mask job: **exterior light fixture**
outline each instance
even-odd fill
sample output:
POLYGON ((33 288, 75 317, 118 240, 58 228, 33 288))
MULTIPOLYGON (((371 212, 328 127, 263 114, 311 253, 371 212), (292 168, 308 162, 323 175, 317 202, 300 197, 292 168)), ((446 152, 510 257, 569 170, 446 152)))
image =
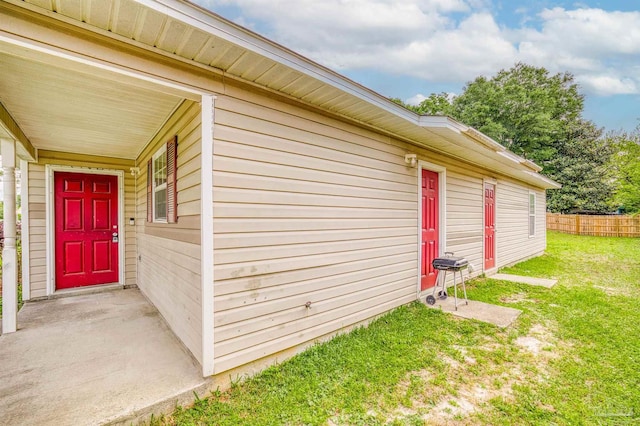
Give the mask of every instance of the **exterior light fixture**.
POLYGON ((417 163, 417 154, 411 153, 407 153, 409 154, 405 154, 404 161, 411 167, 416 167, 417 163))

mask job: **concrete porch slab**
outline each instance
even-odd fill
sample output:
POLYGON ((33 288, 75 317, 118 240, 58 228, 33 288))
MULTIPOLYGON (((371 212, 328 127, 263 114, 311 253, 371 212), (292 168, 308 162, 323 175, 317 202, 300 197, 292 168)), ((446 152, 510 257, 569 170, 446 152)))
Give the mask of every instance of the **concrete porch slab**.
POLYGON ((453 295, 444 300, 437 299, 434 305, 426 304, 425 300, 427 293, 423 297, 421 297, 421 301, 431 308, 442 310, 444 312, 450 313, 457 317, 477 320, 495 325, 502 328, 505 328, 512 324, 522 312, 517 309, 495 305, 477 301, 469 300, 467 305, 463 298, 458 298, 458 306, 456 311, 453 295))
POLYGON ((496 273, 488 277, 494 279, 526 284, 530 285, 546 287, 547 288, 552 288, 556 284, 558 280, 523 276, 515 275, 500 273, 496 273))
POLYGON ((134 423, 150 415, 170 411, 178 404, 186 404, 193 401, 195 391, 201 396, 209 390, 210 382, 202 378, 201 369, 170 330, 155 308, 135 289, 114 291, 28 303, 18 313, 18 332, 0 336, 0 424, 56 425, 86 425, 134 423))

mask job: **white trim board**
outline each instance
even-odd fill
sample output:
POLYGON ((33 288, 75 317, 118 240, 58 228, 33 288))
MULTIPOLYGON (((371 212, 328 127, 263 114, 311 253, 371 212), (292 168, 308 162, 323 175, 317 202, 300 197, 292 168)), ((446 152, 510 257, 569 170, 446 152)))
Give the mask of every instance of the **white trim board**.
POLYGON ((214 237, 213 202, 213 154, 214 132, 215 97, 203 94, 201 104, 201 181, 200 185, 201 191, 201 288, 202 328, 201 334, 202 340, 202 372, 204 378, 213 375, 215 371, 214 360, 214 266, 214 237))
POLYGON ((29 212, 29 163, 25 160, 20 160, 20 167, 21 189, 21 222, 22 266, 22 297, 24 301, 30 300, 31 296, 30 279, 30 235, 29 212))
POLYGON ((105 175, 117 176, 118 182, 118 231, 119 235, 118 256, 118 285, 125 286, 125 252, 126 231, 124 217, 124 171, 120 170, 87 168, 83 167, 56 165, 49 164, 45 166, 45 189, 46 219, 46 291, 47 297, 56 293, 55 286, 55 200, 54 172, 66 172, 105 175))
POLYGON ((40 61, 48 64, 47 55, 53 58, 63 59, 75 64, 86 65, 103 71, 107 71, 113 75, 125 76, 154 85, 158 91, 180 97, 196 101, 205 90, 190 86, 188 84, 178 83, 153 76, 142 71, 129 69, 115 64, 84 56, 78 53, 66 51, 60 48, 50 46, 33 40, 29 40, 16 35, 0 31, 0 42, 6 43, 7 45, 29 50, 40 54, 40 61))

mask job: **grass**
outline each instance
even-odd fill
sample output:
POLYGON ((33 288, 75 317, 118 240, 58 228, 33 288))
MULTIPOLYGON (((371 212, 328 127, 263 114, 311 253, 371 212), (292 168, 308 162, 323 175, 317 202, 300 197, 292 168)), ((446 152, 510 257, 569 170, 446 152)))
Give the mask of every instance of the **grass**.
POLYGON ((509 273, 558 278, 560 283, 551 290, 489 279, 476 279, 468 286, 470 298, 519 308, 524 312, 515 325, 505 330, 474 321, 458 320, 417 303, 396 310, 370 325, 313 348, 298 356, 224 392, 219 392, 187 409, 179 409, 171 416, 155 422, 169 424, 384 424, 403 425, 430 423, 493 424, 638 424, 640 420, 640 282, 640 242, 635 239, 591 238, 550 233, 547 254, 503 271, 509 273))
POLYGON ((548 233, 548 254, 503 270, 503 272, 560 279, 553 290, 484 278, 473 280, 468 286, 470 299, 519 308, 523 312, 515 324, 504 330, 479 322, 457 319, 417 303, 399 308, 369 325, 317 346, 242 383, 236 383, 228 391, 218 392, 186 409, 179 408, 170 416, 154 420, 154 424, 273 425, 411 425, 424 424, 503 425, 524 424, 557 425, 640 424, 640 240, 576 236, 548 233))

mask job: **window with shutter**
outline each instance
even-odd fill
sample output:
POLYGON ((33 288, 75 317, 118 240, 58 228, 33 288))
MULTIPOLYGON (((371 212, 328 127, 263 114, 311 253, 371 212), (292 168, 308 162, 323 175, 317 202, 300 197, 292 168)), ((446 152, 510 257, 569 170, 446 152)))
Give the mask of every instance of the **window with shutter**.
POLYGON ((165 223, 177 223, 177 136, 175 136, 164 145, 156 151, 148 163, 147 170, 147 220, 150 222, 165 223))

